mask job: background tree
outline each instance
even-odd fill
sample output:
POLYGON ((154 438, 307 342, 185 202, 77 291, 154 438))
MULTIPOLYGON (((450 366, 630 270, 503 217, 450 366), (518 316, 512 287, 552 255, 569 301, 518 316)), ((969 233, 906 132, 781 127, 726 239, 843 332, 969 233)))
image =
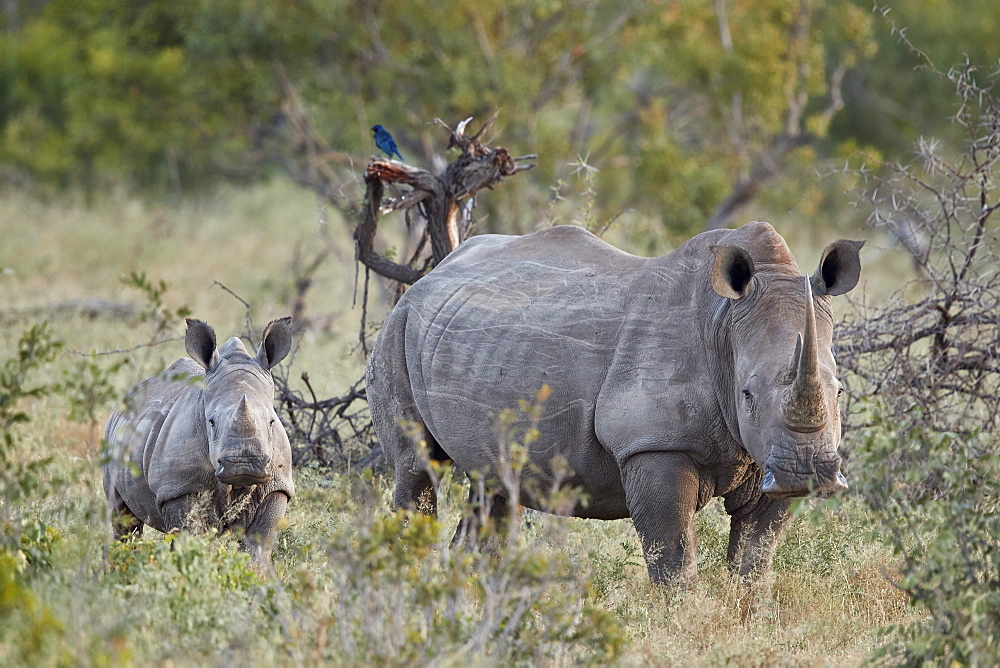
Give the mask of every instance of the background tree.
POLYGON ((636 226, 631 240, 653 251, 705 227, 722 225, 766 183, 852 146, 879 142, 877 134, 860 142, 845 123, 828 132, 840 109, 840 82, 875 53, 874 16, 862 0, 716 0, 670 0, 621 6, 589 0, 550 4, 518 0, 500 5, 471 5, 453 0, 415 5, 397 0, 269 3, 261 0, 119 3, 102 0, 34 2, 12 0, 0 49, 0 162, 33 178, 92 189, 116 180, 178 192, 222 178, 260 178, 295 149, 282 107, 281 70, 294 85, 317 131, 327 139, 331 159, 347 168, 374 152, 368 129, 377 121, 392 129, 406 157, 437 172, 447 164, 429 120, 487 116, 501 108, 500 141, 513 150, 541 155, 535 178, 521 180, 501 223, 489 202, 480 214, 489 228, 516 231, 531 224, 537 205, 550 200, 552 184, 568 184, 581 163, 593 168, 601 195, 595 216, 609 218, 630 207, 642 210, 663 227, 636 226))

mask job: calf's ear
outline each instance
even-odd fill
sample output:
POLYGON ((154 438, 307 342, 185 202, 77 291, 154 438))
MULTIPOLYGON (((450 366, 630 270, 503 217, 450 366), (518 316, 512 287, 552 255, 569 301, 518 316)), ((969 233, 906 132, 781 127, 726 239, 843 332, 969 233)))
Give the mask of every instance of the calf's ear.
POLYGON ((270 322, 266 327, 263 334, 263 339, 258 350, 256 358, 263 368, 270 369, 284 359, 290 350, 292 341, 291 330, 292 317, 284 317, 270 322))
POLYGON ((861 266, 859 252, 865 241, 839 240, 829 245, 823 252, 818 267, 810 280, 814 295, 818 296, 829 295, 834 296, 847 293, 856 286, 860 278, 861 266))
POLYGON ((200 320, 190 318, 186 319, 187 328, 185 338, 185 347, 189 356, 204 367, 207 372, 219 362, 219 355, 216 345, 216 336, 212 327, 200 320))
POLYGON ((715 256, 711 275, 712 287, 719 295, 731 299, 738 299, 744 296, 749 289, 754 273, 754 263, 748 251, 739 246, 729 245, 713 245, 709 247, 715 256))

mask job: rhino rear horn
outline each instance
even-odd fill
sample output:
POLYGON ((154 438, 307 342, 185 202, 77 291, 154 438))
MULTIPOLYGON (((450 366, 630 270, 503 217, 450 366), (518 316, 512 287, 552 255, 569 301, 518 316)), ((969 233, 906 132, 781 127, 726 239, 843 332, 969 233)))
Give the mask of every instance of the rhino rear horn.
POLYGON ((834 296, 844 294, 856 286, 860 277, 861 265, 859 252, 865 241, 839 240, 829 245, 823 252, 818 266, 811 279, 812 289, 816 296, 830 295, 834 296))
POLYGON ((810 279, 805 276, 806 308, 805 328, 797 340, 792 362, 794 373, 794 379, 785 396, 783 403, 783 414, 786 424, 795 431, 815 431, 823 427, 827 421, 826 404, 818 368, 818 341, 816 333, 815 310, 810 279))
POLYGON ((290 351, 292 342, 291 326, 292 320, 290 316, 271 321, 265 328, 263 338, 257 353, 256 359, 264 369, 270 369, 284 359, 290 351))
POLYGON ((188 355, 208 371, 218 363, 219 357, 214 329, 205 322, 192 318, 186 319, 187 328, 185 336, 185 347, 188 355))
POLYGON ((709 247, 715 256, 711 275, 712 287, 719 295, 731 299, 739 299, 747 293, 753 277, 755 269, 753 260, 748 251, 739 246, 729 245, 713 245, 709 247))

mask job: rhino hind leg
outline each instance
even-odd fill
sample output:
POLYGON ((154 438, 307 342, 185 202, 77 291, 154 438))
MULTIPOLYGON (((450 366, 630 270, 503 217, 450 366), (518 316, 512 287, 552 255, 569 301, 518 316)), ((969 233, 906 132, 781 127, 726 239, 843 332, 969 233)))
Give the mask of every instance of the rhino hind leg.
POLYGON ((517 522, 519 516, 512 518, 508 499, 499 495, 484 494, 476 482, 471 481, 467 507, 463 516, 458 525, 451 545, 472 548, 478 546, 493 553, 506 544, 510 533, 512 519, 517 522))
POLYGON ((109 503, 110 507, 111 523, 114 536, 116 540, 121 540, 134 536, 138 536, 142 535, 144 524, 128 507, 116 489, 114 489, 112 495, 113 497, 109 503))
POLYGON ((410 436, 397 429, 393 435, 406 444, 405 448, 394 448, 395 456, 393 465, 395 478, 394 505, 398 508, 416 511, 433 516, 437 515, 437 499, 436 480, 430 469, 430 462, 447 462, 452 461, 425 427, 421 432, 423 442, 418 446, 414 446, 410 436))
POLYGON ((435 517, 437 513, 437 501, 434 480, 424 464, 417 463, 416 467, 396 465, 395 474, 394 504, 398 508, 420 512, 435 517))

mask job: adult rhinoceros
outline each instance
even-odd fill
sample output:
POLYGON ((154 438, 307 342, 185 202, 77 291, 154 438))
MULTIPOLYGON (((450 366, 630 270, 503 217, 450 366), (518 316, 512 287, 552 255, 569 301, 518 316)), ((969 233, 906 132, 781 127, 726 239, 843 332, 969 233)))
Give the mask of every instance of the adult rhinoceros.
MULTIPOLYGON (((368 367, 368 396, 376 431, 396 478, 395 504, 434 511, 434 492, 425 457, 453 461, 460 469, 497 476, 498 446, 494 425, 498 412, 530 397, 544 384, 551 388, 525 470, 520 503, 532 508, 542 506, 530 490, 551 488, 560 461, 572 471, 561 483, 581 489, 585 498, 571 511, 574 516, 604 519, 631 517, 643 543, 650 578, 659 583, 696 578, 693 515, 715 496, 722 496, 731 519, 729 564, 744 576, 768 563, 792 497, 847 489, 836 450, 840 440, 839 389, 831 346, 830 296, 847 292, 859 282, 861 241, 837 241, 827 248, 811 281, 801 275, 784 240, 768 223, 751 223, 738 229, 701 233, 668 255, 652 258, 630 256, 577 227, 555 227, 521 237, 487 235, 470 238, 406 293, 386 320, 368 367)), ((501 520, 508 505, 495 499, 492 514, 501 520)))
POLYGON ((191 526, 242 530, 241 546, 261 562, 268 562, 276 529, 294 492, 289 441, 273 407, 274 387, 270 369, 286 356, 291 346, 290 317, 272 321, 264 330, 263 339, 255 357, 250 355, 239 338, 234 337, 217 350, 214 330, 203 321, 187 319, 186 350, 192 359, 182 357, 161 374, 145 380, 130 392, 123 406, 111 414, 104 434, 113 457, 103 468, 104 486, 117 538, 142 529, 144 523, 164 533, 191 526))
MULTIPOLYGON (((625 254, 578 227, 556 227, 519 237, 483 234, 464 243, 404 295, 386 321, 369 363, 367 393, 377 434, 395 474, 395 504, 435 512, 433 483, 425 459, 450 460, 461 469, 495 476, 499 450, 494 424, 499 411, 531 397, 544 383, 551 389, 524 474, 520 504, 540 508, 531 490, 550 488, 566 463, 572 472, 561 481, 584 492, 571 515, 604 520, 631 517, 643 543, 650 578, 660 583, 697 578, 692 516, 714 496, 722 496, 731 519, 729 565, 744 576, 768 564, 792 496, 847 489, 836 450, 841 436, 835 361, 831 352, 830 296, 849 292, 859 281, 861 242, 839 240, 826 248, 811 281, 801 275, 783 238, 767 223, 753 222, 738 229, 701 233, 665 257, 647 258, 625 254)), ((492 504, 493 518, 501 520, 508 506, 499 499, 492 504)))

